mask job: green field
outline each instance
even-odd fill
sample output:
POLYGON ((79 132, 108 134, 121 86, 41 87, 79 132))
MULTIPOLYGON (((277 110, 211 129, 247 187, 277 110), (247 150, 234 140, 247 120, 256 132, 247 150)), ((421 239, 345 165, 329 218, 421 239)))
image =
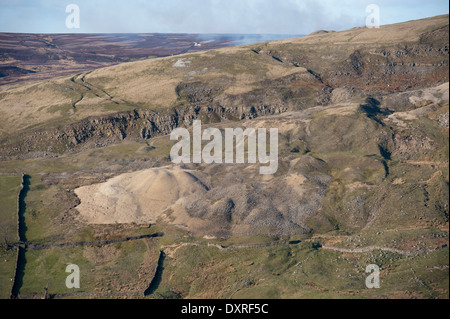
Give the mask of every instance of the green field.
POLYGON ((11 279, 13 278, 16 264, 16 250, 5 251, 6 241, 9 245, 17 242, 17 200, 21 182, 21 176, 0 176, 0 238, 1 242, 0 255, 0 298, 9 298, 9 294, 11 289, 12 283, 11 279))

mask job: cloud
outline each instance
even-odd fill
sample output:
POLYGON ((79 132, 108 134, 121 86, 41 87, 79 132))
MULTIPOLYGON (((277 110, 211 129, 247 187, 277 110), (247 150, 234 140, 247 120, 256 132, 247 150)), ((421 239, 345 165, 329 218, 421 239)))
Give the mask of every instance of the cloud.
POLYGON ((265 0, 197 0, 135 1, 134 6, 130 8, 130 1, 125 2, 112 0, 106 8, 88 3, 82 5, 85 24, 88 29, 95 29, 104 32, 171 32, 202 33, 248 33, 271 34, 293 34, 308 33, 324 27, 331 28, 336 26, 340 29, 353 26, 359 19, 343 14, 337 14, 326 6, 315 0, 283 0, 279 1, 265 0), (116 9, 110 11, 109 6, 116 9))
POLYGON ((281 34, 305 34, 320 29, 341 30, 364 24, 367 4, 376 3, 382 8, 382 23, 391 23, 448 13, 448 2, 441 0, 420 1, 416 0, 308 0, 141 0, 66 0, 0 0, 0 31, 29 32, 71 32, 75 30, 67 30, 64 24, 66 17, 65 6, 71 3, 79 4, 81 12, 81 28, 78 32, 131 33, 158 32, 163 33, 236 33, 281 34))

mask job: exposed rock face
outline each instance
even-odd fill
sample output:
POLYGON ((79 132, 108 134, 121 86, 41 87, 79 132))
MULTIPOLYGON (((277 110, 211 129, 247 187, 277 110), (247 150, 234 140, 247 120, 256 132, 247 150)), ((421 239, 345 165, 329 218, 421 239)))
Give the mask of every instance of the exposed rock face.
POLYGON ((443 114, 439 117, 439 126, 442 127, 447 128, 448 130, 449 126, 449 112, 447 112, 443 114))
POLYGON ((123 112, 113 115, 85 119, 79 122, 50 130, 39 130, 25 134, 18 139, 21 141, 12 145, 7 142, 0 146, 1 159, 6 159, 26 153, 33 157, 44 157, 63 153, 74 148, 87 147, 100 147, 120 142, 126 139, 131 140, 148 139, 157 136, 170 134, 174 128, 182 126, 189 127, 194 120, 202 117, 207 122, 228 119, 250 119, 261 115, 278 114, 288 110, 277 105, 263 105, 258 107, 248 106, 239 106, 232 108, 226 108, 219 105, 213 106, 197 106, 193 105, 185 108, 179 108, 170 112, 157 113, 153 111, 139 110, 128 112, 123 112))
MULTIPOLYGON (((283 62, 313 70, 316 75, 327 85, 335 89, 341 87, 369 94, 389 93, 402 91, 416 87, 425 86, 439 81, 448 82, 449 55, 448 26, 423 34, 421 40, 417 43, 405 43, 393 45, 380 45, 372 47, 370 45, 356 49, 352 53, 342 52, 338 53, 343 47, 336 47, 336 52, 319 59, 305 52, 290 50, 259 49, 258 53, 272 56, 283 62)), ((324 51, 329 50, 327 46, 323 46, 324 51)))
POLYGON ((331 72, 325 73, 323 77, 333 86, 340 86, 342 82, 347 82, 347 85, 370 94, 383 91, 392 92, 401 91, 411 88, 425 85, 435 82, 438 78, 448 82, 448 45, 442 45, 438 47, 434 47, 424 44, 400 45, 374 49, 365 49, 354 51, 341 67, 331 72))
POLYGON ((434 149, 434 145, 433 140, 425 136, 411 135, 406 135, 397 134, 394 139, 394 148, 395 150, 393 154, 396 158, 403 160, 417 160, 421 157, 429 152, 434 149))

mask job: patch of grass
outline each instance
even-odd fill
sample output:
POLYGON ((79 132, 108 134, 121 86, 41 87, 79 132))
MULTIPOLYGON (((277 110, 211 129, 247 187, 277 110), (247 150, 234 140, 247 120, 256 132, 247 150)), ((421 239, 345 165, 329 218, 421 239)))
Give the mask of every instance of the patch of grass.
POLYGON ((17 235, 17 202, 21 181, 21 176, 0 176, 0 245, 3 246, 5 244, 5 240, 10 243, 16 242, 18 240, 17 235))
POLYGON ((26 262, 23 280, 23 285, 20 289, 19 294, 42 293, 44 288, 48 285, 49 293, 63 293, 84 292, 88 292, 93 291, 94 283, 90 278, 92 278, 90 272, 94 267, 87 259, 83 257, 83 247, 69 249, 54 249, 39 251, 26 251, 25 256, 26 262), (80 289, 73 290, 66 287, 66 279, 69 274, 65 272, 66 268, 68 264, 77 264, 80 268, 80 289))
MULTIPOLYGON (((139 267, 142 263, 148 250, 143 240, 113 244, 114 247, 119 253, 108 256, 103 255, 102 258, 107 258, 107 262, 99 263, 99 255, 93 255, 91 258, 87 253, 87 249, 91 250, 96 247, 84 247, 57 249, 52 249, 37 251, 26 251, 26 264, 24 273, 23 284, 20 290, 20 294, 26 294, 39 293, 43 292, 44 287, 48 284, 50 294, 79 293, 85 292, 89 293, 110 292, 139 292, 136 287, 140 287, 143 294, 144 288, 151 279, 151 275, 147 278, 140 278, 138 271, 139 267), (68 289, 64 283, 69 273, 64 272, 68 264, 75 264, 79 266, 80 270, 80 289, 68 289)), ((101 249, 96 254, 105 254, 101 249)))
POLYGON ((13 282, 14 272, 16 266, 17 250, 10 250, 8 251, 0 250, 0 299, 5 299, 9 298, 13 282))
POLYGON ((63 104, 59 105, 55 105, 51 106, 47 109, 47 112, 52 113, 58 113, 62 116, 67 116, 68 112, 73 108, 71 104, 63 104))

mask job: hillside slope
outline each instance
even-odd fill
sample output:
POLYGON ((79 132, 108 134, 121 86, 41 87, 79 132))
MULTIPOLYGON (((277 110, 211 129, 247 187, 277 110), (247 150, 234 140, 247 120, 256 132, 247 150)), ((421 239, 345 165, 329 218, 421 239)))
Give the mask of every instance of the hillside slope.
MULTIPOLYGON (((303 109, 315 105, 324 105, 341 101, 363 98, 369 95, 381 95, 448 82, 448 15, 373 29, 358 28, 348 31, 309 36, 292 40, 216 50, 193 54, 123 64, 70 77, 19 86, 3 86, 0 90, 0 115, 8 120, 0 124, 0 135, 3 156, 35 151, 53 153, 60 153, 97 138, 88 132, 93 121, 100 121, 110 133, 104 134, 101 142, 119 141, 125 138, 149 138, 159 131, 166 132, 181 123, 189 126, 194 117, 203 116, 211 120, 252 118, 256 116, 303 109), (139 122, 133 130, 126 128, 111 128, 118 122, 128 122, 135 120, 139 122), (20 135, 20 145, 12 150, 3 146, 9 144, 19 144, 15 140, 15 135, 20 135), (170 118, 164 127, 159 127, 156 118, 170 118), (55 140, 49 142, 49 135, 55 140)), ((96 130, 103 129, 101 124, 96 130)))

